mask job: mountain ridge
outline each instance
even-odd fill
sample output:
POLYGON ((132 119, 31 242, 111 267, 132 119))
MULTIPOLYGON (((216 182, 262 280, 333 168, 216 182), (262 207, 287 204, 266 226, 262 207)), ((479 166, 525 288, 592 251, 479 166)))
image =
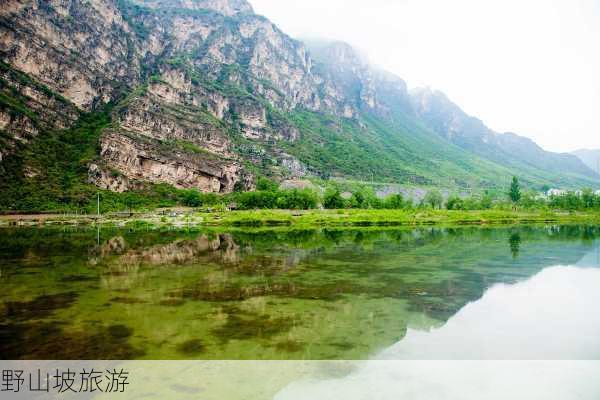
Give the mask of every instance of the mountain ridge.
POLYGON ((555 153, 544 150, 531 139, 511 132, 499 133, 488 128, 480 119, 468 115, 445 95, 441 92, 428 89, 415 89, 411 94, 415 112, 428 123, 433 130, 459 146, 475 153, 489 160, 505 164, 510 163, 517 167, 523 164, 545 171, 560 173, 570 172, 596 178, 598 174, 572 155, 567 153, 555 153))
POLYGON ((311 176, 324 177, 334 176, 399 183, 472 188, 504 187, 512 175, 519 175, 527 186, 539 187, 545 184, 573 187, 597 185, 600 177, 581 164, 541 151, 533 164, 511 156, 509 163, 443 135, 449 121, 442 106, 428 113, 417 107, 402 78, 368 64, 350 45, 337 42, 315 50, 290 37, 264 17, 253 14, 250 4, 242 0, 99 0, 35 1, 27 3, 9 0, 0 13, 0 58, 2 62, 0 88, 0 167, 4 170, 0 188, 8 200, 0 206, 16 208, 23 195, 19 188, 41 192, 47 197, 84 198, 94 191, 86 182, 102 189, 123 192, 165 183, 180 188, 195 188, 202 191, 226 193, 236 190, 252 190, 258 175, 279 179, 311 176), (70 163, 77 171, 54 168, 47 153, 75 133, 73 146, 82 143, 70 163), (561 172, 543 170, 541 163, 547 157, 563 166, 561 172), (77 123, 86 114, 89 122, 77 123))
POLYGON ((600 149, 580 149, 571 153, 576 156, 583 162, 591 169, 600 173, 600 149))

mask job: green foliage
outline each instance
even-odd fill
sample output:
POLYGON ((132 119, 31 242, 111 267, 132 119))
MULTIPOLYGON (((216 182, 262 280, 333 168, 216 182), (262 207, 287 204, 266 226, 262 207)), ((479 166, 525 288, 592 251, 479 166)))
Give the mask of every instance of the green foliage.
POLYGON ((257 190, 262 191, 269 191, 274 192, 278 190, 279 189, 279 185, 275 182, 264 177, 259 177, 257 180, 256 186, 257 190))
POLYGON ((427 192, 423 201, 434 209, 439 209, 442 207, 443 201, 443 197, 439 190, 435 189, 432 189, 427 192))
POLYGON ((521 198, 521 190, 519 181, 517 177, 513 176, 509 191, 509 196, 512 202, 514 203, 518 203, 521 198))
POLYGON ((388 209, 402 209, 409 208, 412 206, 409 201, 405 201, 402 195, 400 194, 394 194, 389 196, 385 199, 383 204, 383 208, 388 209))
POLYGON ((479 204, 480 204, 479 209, 484 210, 486 210, 492 208, 493 202, 493 196, 486 192, 481 198, 479 204))
POLYGON ((363 186, 354 191, 348 205, 352 208, 367 209, 377 209, 384 208, 385 202, 378 198, 372 188, 367 186, 363 186))
POLYGON ((449 197, 446 204, 446 208, 449 210, 464 210, 465 206, 464 202, 460 197, 456 196, 453 196, 449 197))
POLYGON ((600 196, 596 196, 592 190, 588 188, 587 188, 582 191, 581 198, 582 208, 587 209, 593 208, 600 204, 600 196))
POLYGON ((309 189, 294 189, 290 190, 280 191, 277 200, 277 208, 286 209, 307 210, 316 208, 318 203, 318 197, 315 192, 309 189))
MULTIPOLYGON (((286 116, 287 120, 297 127, 301 133, 298 141, 280 144, 288 153, 293 155, 312 169, 321 173, 322 177, 337 176, 351 177, 363 181, 390 182, 453 188, 501 188, 502 180, 511 178, 515 171, 478 157, 449 143, 442 138, 422 126, 411 117, 400 113, 394 115, 389 119, 382 119, 368 114, 362 115, 361 120, 349 120, 329 115, 305 111, 296 111, 286 116)), ((545 178, 526 176, 528 185, 543 183, 545 178)))
POLYGON ((194 207, 209 206, 219 204, 223 199, 215 193, 201 193, 196 189, 182 190, 181 193, 180 200, 183 205, 190 207, 194 207))
POLYGON ((40 211, 62 209, 67 205, 77 208, 86 208, 95 190, 86 183, 88 163, 95 159, 99 153, 98 144, 101 131, 110 121, 109 108, 101 112, 84 115, 74 127, 69 130, 45 132, 20 149, 16 154, 6 158, 3 163, 5 175, 0 184, 0 208, 7 210, 36 210, 40 211))
POLYGON ((245 192, 237 194, 236 199, 237 204, 238 208, 243 210, 254 209, 273 209, 277 208, 277 199, 278 197, 276 192, 266 191, 258 191, 254 192, 245 192))
POLYGON ((546 203, 545 199, 541 197, 535 192, 531 191, 521 193, 521 197, 518 203, 520 207, 528 209, 541 209, 546 208, 546 203))
POLYGON ((578 193, 571 191, 559 196, 551 196, 548 203, 551 208, 573 211, 579 210, 600 209, 600 196, 593 193, 591 189, 584 189, 582 192, 578 193))
POLYGON ((338 188, 328 188, 325 193, 323 200, 323 207, 327 209, 340 209, 345 208, 345 202, 341 195, 341 194, 338 188))
POLYGON ((238 208, 243 210, 254 209, 294 209, 303 210, 316 208, 318 204, 318 197, 314 191, 307 189, 298 190, 297 188, 292 190, 283 190, 265 191, 247 192, 236 194, 235 198, 238 208))
POLYGON ((446 208, 449 210, 484 210, 491 209, 493 205, 493 200, 492 196, 486 193, 482 195, 474 195, 469 197, 461 198, 460 196, 454 195, 449 197, 446 203, 446 208))

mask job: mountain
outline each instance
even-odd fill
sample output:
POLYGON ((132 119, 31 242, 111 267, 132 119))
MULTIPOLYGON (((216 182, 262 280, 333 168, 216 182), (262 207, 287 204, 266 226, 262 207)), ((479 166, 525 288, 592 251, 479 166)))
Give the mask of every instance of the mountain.
POLYGON ((86 205, 98 189, 125 192, 145 191, 163 184, 220 193, 252 189, 259 174, 278 179, 306 176, 337 177, 453 187, 503 188, 514 174, 529 186, 551 185, 570 187, 597 185, 600 177, 572 156, 546 152, 527 139, 492 132, 466 114, 439 93, 409 92, 403 79, 372 66, 349 45, 337 42, 306 45, 286 35, 267 19, 255 14, 246 0, 40 0, 32 1, 6 0, 0 12, 0 209, 23 209, 59 206, 66 203, 86 205))
POLYGON ((468 115, 442 93, 427 88, 414 90, 411 95, 414 112, 434 131, 441 136, 460 147, 476 154, 486 159, 511 168, 527 171, 530 175, 556 183, 566 185, 569 179, 598 179, 597 173, 572 154, 553 153, 544 150, 530 139, 511 133, 497 133, 488 128, 481 120, 468 115))
POLYGON ((579 158, 583 162, 591 169, 600 173, 600 149, 595 150, 585 149, 581 149, 573 152, 573 154, 579 158))

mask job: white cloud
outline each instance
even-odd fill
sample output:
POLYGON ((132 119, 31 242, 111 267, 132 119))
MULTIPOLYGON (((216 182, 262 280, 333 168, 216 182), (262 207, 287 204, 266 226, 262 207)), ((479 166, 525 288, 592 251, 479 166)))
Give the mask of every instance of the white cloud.
POLYGON ((250 0, 257 13, 265 15, 293 37, 321 37, 344 40, 366 52, 373 63, 382 66, 404 78, 410 86, 428 85, 443 91, 469 113, 483 119, 493 130, 514 132, 530 137, 549 150, 568 151, 581 147, 600 148, 600 7, 599 0, 499 0, 495 1, 459 0, 370 0, 250 0))

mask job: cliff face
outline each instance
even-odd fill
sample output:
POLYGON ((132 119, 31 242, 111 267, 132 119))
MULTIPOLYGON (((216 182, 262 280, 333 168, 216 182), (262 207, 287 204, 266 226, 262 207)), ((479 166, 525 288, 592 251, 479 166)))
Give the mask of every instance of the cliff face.
POLYGON ((26 144, 41 133, 52 128, 65 128, 72 125, 79 117, 80 113, 77 107, 63 97, 51 92, 47 87, 32 80, 26 75, 15 70, 3 62, 0 66, 0 132, 4 132, 0 137, 0 162, 6 154, 12 153, 16 144, 26 144))
MULTIPOLYGON (((265 155, 262 142, 293 141, 299 137, 298 129, 279 115, 300 108, 353 117, 361 105, 346 95, 348 88, 312 72, 312 61, 303 45, 287 36, 265 18, 253 14, 251 6, 244 0, 160 0, 22 1, 10 0, 1 13, 3 30, 0 39, 0 53, 4 62, 15 70, 21 71, 68 103, 69 109, 60 104, 45 104, 49 112, 67 116, 44 121, 49 128, 65 128, 74 122, 73 114, 101 109, 108 103, 118 103, 112 116, 116 126, 102 138, 103 150, 91 170, 90 181, 103 187, 124 189, 132 186, 108 171, 118 170, 127 180, 169 183, 179 187, 195 187, 205 191, 228 192, 237 184, 246 189, 253 187, 242 165, 243 158, 262 163, 253 154, 265 155), (105 150, 107 143, 114 143, 119 135, 126 137, 130 145, 144 142, 144 156, 123 163, 123 158, 105 150), (164 151, 152 162, 163 167, 141 168, 151 149, 164 148, 173 146, 173 152, 164 151), (189 172, 166 173, 174 164, 189 172), (186 152, 191 156, 183 163, 180 155, 186 152), (190 170, 195 170, 207 180, 198 179, 190 170), (199 152, 205 152, 207 157, 194 157, 199 152), (208 157, 219 161, 209 166, 208 157), (238 138, 231 130, 241 133, 238 138)), ((6 112, 1 115, 5 132, 15 132, 14 140, 36 135, 39 130, 27 116, 11 117, 6 112)), ((298 160, 282 151, 276 150, 267 155, 285 170, 287 165, 294 165, 296 171, 305 169, 298 160)))
POLYGON ((350 45, 342 42, 308 42, 309 48, 315 60, 315 71, 322 81, 328 83, 325 89, 330 91, 330 98, 325 100, 330 109, 334 109, 348 118, 357 118, 361 112, 370 112, 380 116, 388 118, 392 116, 394 109, 407 109, 410 103, 406 84, 401 78, 374 67, 350 45))
POLYGON ((63 1, 29 1, 7 0, 3 4, 0 14, 2 29, 0 37, 0 51, 4 62, 36 79, 40 83, 45 84, 83 110, 90 110, 117 97, 119 87, 135 85, 140 79, 141 66, 145 53, 131 39, 133 33, 114 2, 110 1, 98 0, 83 3, 77 0, 63 1))

